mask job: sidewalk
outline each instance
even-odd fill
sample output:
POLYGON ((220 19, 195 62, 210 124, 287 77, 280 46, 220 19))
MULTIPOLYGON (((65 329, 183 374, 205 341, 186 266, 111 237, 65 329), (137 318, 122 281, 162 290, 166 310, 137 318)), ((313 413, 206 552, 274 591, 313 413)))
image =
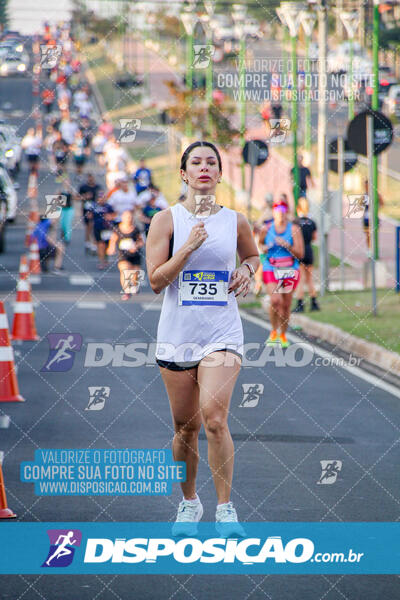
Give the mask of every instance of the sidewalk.
MULTIPOLYGON (((147 66, 149 70, 149 97, 147 102, 148 106, 156 104, 160 106, 170 103, 173 99, 165 82, 171 80, 181 83, 180 77, 164 57, 145 47, 141 42, 133 40, 130 46, 131 52, 130 61, 134 57, 137 62, 135 70, 143 76, 147 66)), ((252 202, 258 208, 262 208, 265 195, 268 191, 275 196, 285 193, 292 198, 292 184, 290 174, 291 164, 272 147, 265 163, 255 169, 252 202)), ((362 225, 362 218, 344 218, 345 245, 344 250, 345 260, 351 266, 346 269, 346 281, 353 287, 361 286, 363 266, 367 260, 365 236, 362 225)), ((395 286, 395 222, 382 216, 379 233, 380 260, 385 264, 387 274, 387 287, 395 286)), ((224 178, 238 193, 241 189, 241 152, 238 145, 221 150, 224 178)), ((247 132, 246 139, 266 139, 264 124, 259 122, 257 117, 251 116, 247 118, 247 132)), ((340 227, 332 226, 329 233, 329 252, 340 257, 340 227)), ((340 276, 340 268, 331 268, 330 277, 334 287, 340 276)), ((246 190, 250 187, 250 167, 246 164, 245 171, 246 190)), ((347 212, 347 201, 344 200, 343 212, 347 212)))

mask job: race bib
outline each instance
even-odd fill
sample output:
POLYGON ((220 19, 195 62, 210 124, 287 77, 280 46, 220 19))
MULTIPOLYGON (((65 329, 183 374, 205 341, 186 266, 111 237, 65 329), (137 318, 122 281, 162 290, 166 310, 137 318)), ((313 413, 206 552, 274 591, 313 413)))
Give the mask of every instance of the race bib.
POLYGON ((103 241, 107 241, 111 238, 112 232, 113 231, 107 230, 102 230, 100 234, 100 236, 103 241))
POLYGON ((120 250, 129 251, 134 251, 134 250, 136 247, 136 245, 134 241, 130 238, 126 238, 119 241, 119 248, 120 250))
POLYGON ((275 268, 274 271, 274 275, 277 280, 283 280, 292 278, 296 278, 296 276, 297 270, 289 267, 290 268, 285 268, 281 267, 283 268, 275 268))
POLYGON ((190 270, 181 272, 179 276, 179 283, 178 304, 183 306, 196 305, 203 305, 222 306, 227 305, 228 299, 228 291, 229 271, 211 271, 213 270, 202 271, 190 270))

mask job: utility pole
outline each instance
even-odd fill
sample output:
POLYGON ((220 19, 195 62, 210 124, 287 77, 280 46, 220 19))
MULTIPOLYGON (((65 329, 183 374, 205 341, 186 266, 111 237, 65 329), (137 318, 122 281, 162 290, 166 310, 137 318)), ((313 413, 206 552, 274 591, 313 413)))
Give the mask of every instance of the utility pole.
POLYGON ((327 49, 327 13, 326 0, 318 0, 318 31, 319 53, 319 68, 318 73, 319 77, 318 86, 319 95, 318 104, 318 178, 319 184, 320 222, 320 255, 319 259, 320 277, 320 293, 323 297, 327 288, 328 275, 327 270, 327 246, 328 236, 325 232, 325 215, 328 202, 327 152, 327 105, 326 101, 327 81, 326 67, 327 49))
MULTIPOLYGON (((379 107, 378 88, 379 90, 379 27, 380 23, 379 0, 374 0, 373 13, 373 84, 372 107, 373 110, 378 111, 379 107)), ((374 243, 373 247, 374 251, 374 258, 376 261, 379 257, 378 219, 379 215, 378 192, 378 155, 373 156, 372 166, 373 186, 372 185, 373 197, 370 196, 370 205, 373 201, 374 207, 373 213, 374 215, 374 226, 373 231, 374 239, 374 243)))

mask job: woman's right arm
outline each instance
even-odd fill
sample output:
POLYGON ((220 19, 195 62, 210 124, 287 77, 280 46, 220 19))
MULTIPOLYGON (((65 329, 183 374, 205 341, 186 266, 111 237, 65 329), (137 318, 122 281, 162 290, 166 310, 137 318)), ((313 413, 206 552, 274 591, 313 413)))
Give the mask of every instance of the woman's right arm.
POLYGON ((203 222, 199 222, 193 227, 188 239, 176 253, 170 258, 168 258, 170 241, 173 231, 173 223, 171 211, 167 209, 159 212, 152 218, 146 241, 146 259, 147 271, 151 287, 154 292, 158 294, 177 278, 180 272, 183 268, 193 251, 197 249, 205 240, 208 236, 205 229, 203 222))

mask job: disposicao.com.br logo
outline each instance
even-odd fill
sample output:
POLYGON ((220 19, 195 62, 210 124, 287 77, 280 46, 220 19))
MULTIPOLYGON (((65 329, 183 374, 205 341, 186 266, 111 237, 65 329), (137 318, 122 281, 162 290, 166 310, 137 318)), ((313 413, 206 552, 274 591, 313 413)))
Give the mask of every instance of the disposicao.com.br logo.
POLYGON ((364 553, 356 553, 351 549, 347 552, 323 553, 319 552, 314 554, 315 547, 313 541, 307 538, 294 538, 284 543, 281 536, 270 536, 265 539, 260 538, 226 539, 220 537, 205 539, 200 539, 187 537, 178 540, 174 538, 118 538, 114 539, 92 538, 87 540, 84 558, 84 563, 155 563, 169 558, 180 564, 206 563, 210 564, 223 563, 241 563, 245 565, 259 564, 271 561, 278 563, 291 563, 295 564, 309 562, 359 562, 364 553))

